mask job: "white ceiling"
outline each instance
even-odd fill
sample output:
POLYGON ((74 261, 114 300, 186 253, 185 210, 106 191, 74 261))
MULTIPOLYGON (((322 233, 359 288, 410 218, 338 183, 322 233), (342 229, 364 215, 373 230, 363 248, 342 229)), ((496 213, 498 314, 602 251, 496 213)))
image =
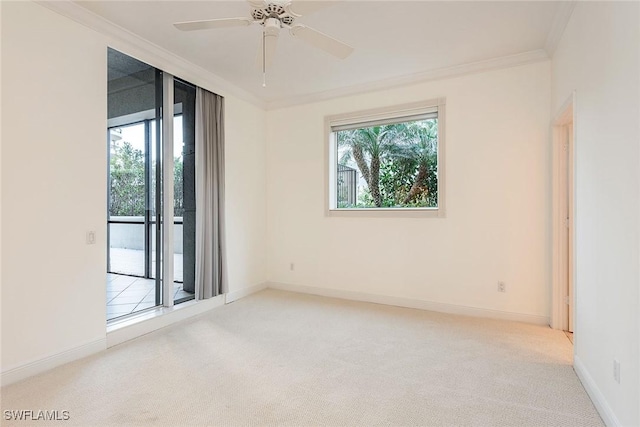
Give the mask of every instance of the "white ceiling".
POLYGON ((459 2, 445 1, 343 1, 296 20, 334 37, 354 47, 354 53, 345 60, 339 60, 290 36, 285 29, 281 33, 273 65, 268 71, 266 88, 262 88, 262 77, 256 58, 261 36, 261 26, 256 26, 187 32, 180 32, 172 26, 173 22, 228 17, 249 17, 250 7, 246 1, 113 1, 77 1, 81 6, 173 53, 208 70, 268 103, 274 103, 363 84, 399 78, 451 67, 544 49, 550 34, 557 32, 558 18, 562 11, 562 2, 538 1, 459 2))

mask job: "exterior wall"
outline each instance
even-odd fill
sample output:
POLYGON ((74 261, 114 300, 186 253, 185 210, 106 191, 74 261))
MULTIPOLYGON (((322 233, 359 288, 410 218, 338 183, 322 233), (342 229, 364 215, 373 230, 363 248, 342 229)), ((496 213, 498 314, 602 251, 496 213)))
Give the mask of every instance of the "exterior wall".
MULTIPOLYGON (((144 224, 120 224, 112 223, 110 226, 110 247, 115 248, 132 249, 142 251, 144 250, 144 224)), ((174 253, 183 254, 183 224, 174 224, 174 253)), ((144 217, 127 216, 129 217, 119 216, 118 219, 122 221, 135 221, 144 222, 144 217)), ((154 246, 155 244, 155 234, 152 232, 152 240, 154 246)), ((174 217, 175 221, 183 219, 180 217, 174 217)))

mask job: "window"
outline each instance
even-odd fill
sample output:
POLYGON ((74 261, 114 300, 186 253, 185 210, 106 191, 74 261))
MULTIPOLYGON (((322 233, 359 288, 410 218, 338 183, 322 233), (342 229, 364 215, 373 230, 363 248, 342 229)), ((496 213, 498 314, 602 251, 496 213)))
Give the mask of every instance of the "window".
POLYGON ((371 216, 395 215, 400 216, 444 216, 444 98, 431 101, 327 117, 326 126, 329 160, 327 202, 329 215, 356 215, 364 213, 371 216))

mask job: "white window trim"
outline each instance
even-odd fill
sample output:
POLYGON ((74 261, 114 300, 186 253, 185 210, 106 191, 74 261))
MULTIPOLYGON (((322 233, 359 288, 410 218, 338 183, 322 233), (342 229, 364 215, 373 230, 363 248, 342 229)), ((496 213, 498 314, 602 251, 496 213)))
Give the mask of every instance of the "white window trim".
POLYGON ((431 100, 360 111, 329 116, 325 117, 325 184, 325 216, 336 217, 422 217, 445 218, 445 183, 446 173, 445 169, 446 127, 445 97, 431 100), (438 115, 438 208, 338 208, 333 206, 335 198, 335 169, 336 157, 335 138, 331 126, 345 125, 351 123, 378 120, 429 113, 436 111, 438 115))

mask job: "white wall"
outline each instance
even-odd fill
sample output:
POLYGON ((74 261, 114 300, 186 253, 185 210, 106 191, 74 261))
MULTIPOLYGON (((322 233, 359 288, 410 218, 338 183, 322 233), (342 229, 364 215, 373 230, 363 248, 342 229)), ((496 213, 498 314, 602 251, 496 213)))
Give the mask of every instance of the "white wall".
POLYGON ((3 88, 2 229, 3 262, 2 277, 2 371, 98 340, 105 337, 105 264, 106 250, 104 244, 85 245, 86 230, 96 230, 99 244, 105 241, 106 183, 105 123, 106 119, 106 54, 103 42, 91 32, 33 4, 2 2, 2 84, 3 88))
MULTIPOLYGON (((2 193, 2 167, 1 169, 2 161, 2 123, 3 119, 2 112, 2 74, 2 42, 0 38, 0 297, 2 294, 2 264, 3 262, 2 251, 2 213, 3 198, 2 193)), ((1 343, 2 323, 2 306, 0 301, 0 366, 1 364, 1 351, 2 347, 1 343)), ((2 6, 0 3, 0 35, 1 37, 2 17, 2 6)))
POLYGON ((549 127, 550 65, 548 61, 522 66, 342 98, 268 112, 268 231, 269 280, 273 282, 398 297, 537 316, 544 320, 549 314, 550 282, 550 172, 549 127), (323 120, 328 115, 431 99, 446 96, 446 218, 346 218, 325 216, 324 185, 325 174, 323 120), (497 293, 498 280, 506 281, 507 293, 497 293), (295 271, 290 271, 290 262, 295 263, 295 271))
POLYGON ((640 6, 637 2, 578 2, 553 59, 552 66, 552 111, 556 112, 572 92, 576 90, 576 205, 575 216, 576 238, 576 337, 575 350, 577 362, 583 366, 614 416, 623 425, 640 425, 639 320, 639 274, 640 188, 639 184, 640 96, 639 42, 640 6), (614 357, 621 362, 621 384, 614 382, 612 373, 614 357))
POLYGON ((148 53, 143 45, 112 40, 31 2, 1 2, 2 36, 1 279, 2 371, 105 339, 105 196, 106 49, 108 45, 226 96, 228 245, 231 292, 269 280, 276 282, 385 295, 548 317, 550 292, 550 180, 549 119, 575 88, 577 95, 576 173, 577 281, 576 354, 617 420, 626 425, 640 424, 637 403, 640 397, 639 252, 640 175, 639 128, 638 4, 578 3, 551 65, 545 62, 332 100, 268 112, 221 90, 194 71, 148 53), (325 218, 323 117, 327 115, 442 97, 447 98, 446 219, 325 218), (614 356, 622 363, 622 383, 612 381, 611 367, 614 356), (98 231, 96 246, 85 245, 85 231, 98 231), (507 282, 507 294, 496 293, 498 279, 507 282))
POLYGON ((265 178, 266 172, 266 148, 265 144, 266 114, 262 109, 233 97, 226 97, 225 102, 226 125, 225 129, 226 153, 226 209, 229 282, 229 292, 235 292, 244 288, 266 282, 267 276, 266 247, 267 225, 265 214, 267 189, 265 178))
MULTIPOLYGON (((105 312, 106 260, 106 97, 107 45, 128 53, 127 42, 110 39, 32 2, 2 2, 2 232, 2 373, 91 343, 104 342, 106 334, 105 312), (97 244, 85 245, 86 230, 97 230, 97 244)), ((189 68, 144 52, 139 43, 132 47, 137 57, 208 89, 226 96, 226 139, 227 201, 230 292, 266 281, 265 243, 266 239, 265 202, 264 112, 258 107, 218 90, 199 74, 183 75, 173 70, 189 68)))

